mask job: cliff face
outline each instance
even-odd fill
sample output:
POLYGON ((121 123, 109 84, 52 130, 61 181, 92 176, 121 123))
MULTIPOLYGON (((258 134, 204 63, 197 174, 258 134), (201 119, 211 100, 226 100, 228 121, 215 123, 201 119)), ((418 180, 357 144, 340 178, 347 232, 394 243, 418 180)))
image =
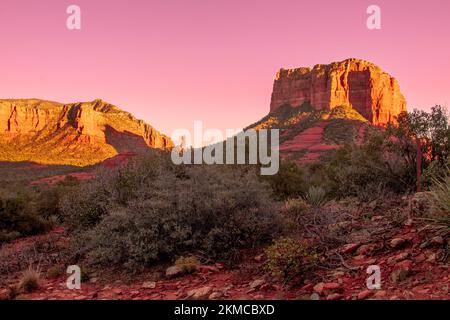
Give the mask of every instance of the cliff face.
POLYGON ((143 152, 151 148, 162 149, 170 148, 173 144, 167 136, 161 134, 151 126, 114 106, 99 100, 83 103, 64 104, 33 99, 26 100, 0 100, 0 161, 30 161, 54 164, 89 165, 99 162, 123 152, 143 152))
POLYGON ((274 111, 284 104, 289 104, 295 108, 306 102, 310 103, 316 110, 329 110, 342 105, 350 106, 357 111, 370 122, 375 125, 385 125, 389 122, 395 123, 397 115, 406 109, 406 101, 401 93, 397 80, 372 63, 355 59, 348 59, 343 61, 325 65, 317 65, 313 68, 281 69, 278 73, 274 82, 270 111, 274 111))

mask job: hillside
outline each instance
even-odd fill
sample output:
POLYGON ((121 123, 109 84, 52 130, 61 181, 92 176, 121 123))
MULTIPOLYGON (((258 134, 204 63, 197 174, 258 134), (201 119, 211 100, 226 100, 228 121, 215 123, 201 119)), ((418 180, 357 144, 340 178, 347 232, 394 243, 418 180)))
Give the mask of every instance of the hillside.
POLYGON ((20 100, 0 100, 0 161, 14 162, 21 161, 27 161, 45 164, 58 164, 84 166, 95 164, 122 153, 132 152, 141 153, 154 149, 166 149, 172 146, 172 140, 141 120, 137 120, 130 114, 113 105, 100 100, 68 104, 32 99, 24 99, 20 100))

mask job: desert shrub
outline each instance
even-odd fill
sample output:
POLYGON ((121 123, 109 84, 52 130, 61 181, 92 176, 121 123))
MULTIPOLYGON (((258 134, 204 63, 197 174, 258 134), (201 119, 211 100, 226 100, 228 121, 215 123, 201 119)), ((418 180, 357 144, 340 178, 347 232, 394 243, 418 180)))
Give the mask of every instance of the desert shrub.
POLYGON ((19 286, 19 290, 22 291, 27 292, 31 292, 39 288, 40 274, 40 272, 38 268, 34 268, 30 266, 26 271, 24 271, 20 280, 19 286))
POLYGON ((311 186, 308 190, 308 191, 304 197, 308 204, 309 204, 314 207, 319 207, 326 202, 326 194, 325 190, 321 187, 311 186))
POLYGON ((280 199, 286 199, 300 196, 304 194, 308 189, 306 180, 307 176, 305 170, 293 162, 287 161, 281 161, 278 173, 274 175, 264 177, 269 183, 272 189, 275 196, 280 199))
POLYGON ((181 256, 183 257, 179 257, 175 262, 175 265, 181 268, 182 272, 186 274, 189 274, 195 272, 198 268, 200 264, 199 260, 194 256, 181 256))
POLYGON ((351 196, 355 196, 365 201, 371 200, 379 196, 387 190, 398 193, 402 193, 414 189, 415 185, 415 172, 402 156, 398 154, 398 147, 395 141, 391 140, 384 132, 372 134, 363 145, 349 144, 337 150, 331 158, 324 170, 327 172, 329 184, 328 188, 331 195, 338 198, 351 196))
POLYGON ((266 267, 268 272, 272 275, 288 281, 304 273, 310 272, 314 267, 317 262, 318 257, 313 248, 305 242, 290 238, 283 238, 275 241, 270 247, 266 249, 267 262, 266 267))
POLYGON ((254 168, 247 167, 203 166, 176 166, 162 158, 135 160, 125 168, 102 175, 89 189, 84 189, 82 193, 85 199, 94 199, 95 203, 86 200, 84 207, 78 204, 83 198, 70 196, 64 200, 65 205, 62 210, 70 226, 74 226, 81 217, 86 223, 76 227, 79 232, 74 241, 75 252, 81 257, 86 257, 92 264, 113 264, 120 263, 134 269, 163 260, 169 260, 186 252, 198 251, 209 258, 231 262, 239 258, 240 248, 251 247, 270 240, 277 234, 282 223, 280 217, 272 205, 268 186, 260 181, 254 168), (83 218, 91 216, 90 211, 101 206, 101 214, 95 214, 95 220, 90 221, 83 218), (120 186, 126 186, 127 191, 121 194, 120 186))
POLYGON ((62 220, 69 231, 82 231, 99 223, 104 215, 107 213, 108 200, 106 196, 106 192, 99 183, 95 183, 83 185, 83 187, 75 190, 61 199, 59 206, 61 213, 62 220))
POLYGON ((54 265, 48 269, 46 273, 46 277, 50 279, 57 278, 63 275, 64 274, 64 270, 62 266, 60 265, 54 265))
POLYGON ((443 222, 448 225, 450 225, 450 174, 447 173, 447 175, 439 179, 435 177, 434 182, 430 192, 428 194, 428 203, 429 211, 430 215, 438 220, 443 222))
POLYGON ((29 197, 23 196, 19 194, 14 195, 0 195, 0 243, 3 242, 13 240, 21 236, 38 234, 39 233, 47 230, 51 227, 51 223, 43 217, 39 215, 34 204, 29 197))
POLYGON ((65 187, 69 187, 78 186, 80 183, 79 179, 77 177, 70 175, 66 175, 64 179, 62 181, 58 182, 58 185, 65 187))
POLYGON ((295 220, 300 216, 306 213, 310 207, 310 205, 302 198, 292 198, 287 200, 286 199, 283 210, 287 215, 295 220))

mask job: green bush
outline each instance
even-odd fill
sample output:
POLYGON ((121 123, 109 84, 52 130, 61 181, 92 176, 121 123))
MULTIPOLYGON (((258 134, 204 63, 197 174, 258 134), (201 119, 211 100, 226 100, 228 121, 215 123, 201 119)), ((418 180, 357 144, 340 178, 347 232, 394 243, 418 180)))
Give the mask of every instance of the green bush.
POLYGON ((307 182, 306 180, 307 176, 305 170, 297 164, 293 162, 287 161, 281 161, 279 170, 277 174, 270 176, 266 176, 264 177, 269 183, 273 191, 275 196, 280 199, 285 199, 298 197, 304 194, 307 190, 307 182))
POLYGON ((261 182, 254 168, 243 166, 236 167, 214 166, 176 166, 162 158, 146 158, 134 161, 124 168, 104 174, 88 188, 84 188, 80 195, 67 197, 62 208, 68 225, 78 231, 74 245, 76 252, 95 264, 124 264, 133 269, 145 266, 161 260, 170 260, 187 252, 200 251, 210 259, 214 259, 232 262, 239 258, 240 249, 251 247, 270 240, 280 231, 281 219, 271 202, 268 186, 261 182))
POLYGON ((51 227, 51 223, 38 213, 34 204, 29 197, 26 197, 18 194, 14 196, 10 195, 0 195, 0 243, 13 240, 21 236, 37 234, 47 230, 51 227))
POLYGON ((306 243, 290 238, 283 238, 275 241, 267 250, 266 248, 267 262, 266 267, 268 272, 272 275, 288 281, 304 273, 310 272, 314 268, 316 263, 317 263, 318 257, 313 248, 306 243))

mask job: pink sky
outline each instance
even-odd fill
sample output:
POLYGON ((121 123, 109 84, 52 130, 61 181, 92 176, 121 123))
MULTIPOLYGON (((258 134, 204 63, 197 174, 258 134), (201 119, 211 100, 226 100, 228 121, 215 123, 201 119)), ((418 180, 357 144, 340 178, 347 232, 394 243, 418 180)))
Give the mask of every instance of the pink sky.
POLYGON ((340 0, 289 1, 241 0, 70 0, 0 0, 0 98, 39 98, 64 102, 87 101, 100 98, 123 108, 168 134, 180 127, 191 128, 194 120, 203 120, 206 128, 240 128, 258 120, 268 112, 273 79, 278 69, 284 67, 313 66, 318 63, 327 63, 353 57, 372 61, 397 78, 410 108, 415 107, 426 109, 435 104, 449 105, 450 101, 450 0, 413 1, 409 0, 340 0), (71 4, 80 5, 82 12, 82 28, 79 32, 66 30, 66 8, 71 4), (380 5, 382 12, 382 30, 371 31, 366 28, 366 8, 372 4, 380 5))

